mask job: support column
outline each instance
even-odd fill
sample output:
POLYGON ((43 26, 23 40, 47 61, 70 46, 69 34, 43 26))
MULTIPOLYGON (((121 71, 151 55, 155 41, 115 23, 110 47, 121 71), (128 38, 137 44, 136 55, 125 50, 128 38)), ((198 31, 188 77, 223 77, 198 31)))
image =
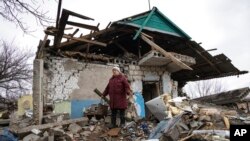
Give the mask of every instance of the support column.
POLYGON ((43 60, 41 59, 35 59, 33 65, 33 119, 36 125, 43 123, 42 122, 43 112, 43 104, 42 87, 43 69, 43 60))

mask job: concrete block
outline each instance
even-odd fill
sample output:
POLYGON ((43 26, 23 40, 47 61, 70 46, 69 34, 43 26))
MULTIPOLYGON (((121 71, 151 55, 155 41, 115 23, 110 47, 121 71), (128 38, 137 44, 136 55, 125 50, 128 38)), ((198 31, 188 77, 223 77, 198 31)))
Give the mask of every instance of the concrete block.
POLYGON ((129 69, 129 67, 128 66, 124 66, 123 70, 124 69, 126 71, 130 70, 129 69))
POLYGON ((134 65, 129 65, 129 69, 131 70, 135 70, 136 68, 136 66, 134 65))
POLYGON ((133 70, 129 70, 129 75, 134 75, 134 71, 133 70))
POLYGON ((137 76, 141 74, 140 73, 139 71, 134 71, 133 75, 137 76))
POLYGON ((135 70, 140 70, 140 66, 135 66, 135 70))
POLYGON ((33 134, 30 134, 24 137, 23 140, 24 141, 38 141, 40 137, 39 136, 32 133, 33 134))
POLYGON ((133 79, 132 75, 128 75, 128 79, 129 81, 133 81, 133 79))
POLYGON ((69 125, 68 130, 72 133, 79 133, 82 129, 82 127, 75 123, 73 123, 69 125))
POLYGON ((143 71, 137 71, 138 75, 143 76, 144 75, 143 71))

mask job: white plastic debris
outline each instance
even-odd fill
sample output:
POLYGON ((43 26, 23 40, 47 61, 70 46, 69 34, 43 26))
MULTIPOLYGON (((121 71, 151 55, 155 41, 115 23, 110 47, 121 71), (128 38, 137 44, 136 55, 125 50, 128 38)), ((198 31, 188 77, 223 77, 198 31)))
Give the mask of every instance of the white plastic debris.
POLYGON ((41 133, 41 131, 37 129, 32 129, 31 132, 37 135, 41 133))
POLYGON ((169 100, 168 101, 168 102, 172 102, 176 103, 177 101, 177 103, 184 102, 182 101, 187 99, 187 97, 177 97, 169 100))

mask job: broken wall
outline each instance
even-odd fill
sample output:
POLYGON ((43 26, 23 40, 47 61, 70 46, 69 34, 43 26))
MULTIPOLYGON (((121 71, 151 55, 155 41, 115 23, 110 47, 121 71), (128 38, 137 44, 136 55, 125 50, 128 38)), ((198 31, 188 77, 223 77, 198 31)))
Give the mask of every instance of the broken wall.
POLYGON ((97 88, 102 91, 104 90, 112 74, 111 70, 113 66, 104 65, 91 63, 82 62, 75 59, 54 57, 51 57, 46 59, 44 67, 45 67, 44 71, 43 84, 44 104, 54 104, 56 109, 55 112, 71 112, 71 117, 73 118, 82 117, 83 109, 87 107, 92 104, 100 103, 100 97, 96 95, 93 91, 96 87, 97 88), (70 104, 66 103, 70 102, 70 104), (63 106, 63 110, 61 109, 63 106))
MULTIPOLYGON (((155 67, 147 66, 130 65, 126 65, 124 66, 123 67, 124 72, 128 77, 128 79, 131 83, 131 88, 134 94, 134 99, 138 99, 139 95, 143 95, 143 87, 144 87, 143 83, 148 82, 157 82, 159 85, 158 89, 159 87, 158 94, 156 95, 166 94, 164 93, 171 94, 173 98, 177 96, 177 87, 178 83, 177 82, 172 80, 171 77, 171 73, 168 72, 165 67, 153 66, 155 67)), ((135 106, 137 111, 137 115, 138 113, 140 117, 145 117, 147 113, 145 113, 145 103, 140 101, 141 102, 136 103, 135 106)))
MULTIPOLYGON (((44 67, 43 88, 44 104, 53 104, 55 108, 55 112, 68 112, 71 114, 71 118, 76 118, 82 116, 84 110, 92 104, 96 104, 100 102, 100 97, 96 95, 93 91, 96 87, 102 92, 105 88, 108 82, 112 75, 112 69, 115 64, 98 64, 94 62, 89 63, 81 61, 75 59, 55 57, 48 57, 44 62, 44 67)), ((159 95, 165 93, 173 94, 173 88, 174 81, 170 78, 170 73, 166 71, 166 68, 162 67, 154 67, 123 64, 120 64, 120 68, 128 78, 131 83, 131 88, 133 91, 133 93, 142 94, 143 86, 143 82, 159 82, 159 95)), ((141 111, 145 108, 142 102, 141 104, 137 104, 137 109, 141 111)), ((142 117, 145 116, 144 112, 140 112, 142 117)))

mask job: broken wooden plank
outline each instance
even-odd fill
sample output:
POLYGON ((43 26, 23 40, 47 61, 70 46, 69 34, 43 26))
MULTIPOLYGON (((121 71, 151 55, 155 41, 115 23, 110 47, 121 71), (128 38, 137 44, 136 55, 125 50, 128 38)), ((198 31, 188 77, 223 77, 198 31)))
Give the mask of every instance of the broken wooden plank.
POLYGON ((145 27, 147 23, 152 16, 156 9, 157 8, 153 8, 149 14, 148 15, 146 19, 145 19, 140 27, 140 28, 136 33, 136 34, 133 38, 133 40, 136 40, 138 36, 139 36, 142 31, 144 27, 144 25, 145 27))
POLYGON ((43 50, 46 44, 48 38, 48 34, 46 34, 41 45, 38 49, 38 53, 37 57, 36 55, 37 59, 41 59, 43 56, 43 50))
POLYGON ((115 45, 120 48, 123 52, 128 53, 128 52, 122 45, 117 42, 114 42, 115 45))
POLYGON ((68 35, 63 35, 64 38, 71 39, 77 41, 88 43, 89 43, 101 46, 105 47, 108 45, 106 43, 98 42, 99 41, 94 41, 82 38, 78 38, 72 37, 68 35))
MULTIPOLYGON (((188 46, 192 49, 198 54, 206 61, 208 62, 210 66, 216 70, 220 75, 221 73, 221 72, 215 65, 215 64, 206 57, 199 51, 191 45, 187 43, 188 46)), ((199 44, 195 43, 195 45, 199 46, 199 44)))
POLYGON ((59 0, 58 5, 57 13, 56 22, 56 28, 58 28, 60 15, 61 11, 62 0, 59 0))
POLYGON ((166 51, 158 45, 146 37, 147 36, 141 35, 141 38, 152 47, 156 50, 163 54, 165 57, 169 58, 176 64, 180 67, 184 69, 190 70, 194 70, 192 68, 188 66, 184 63, 182 62, 178 59, 168 52, 166 51))
POLYGON ((230 129, 230 122, 228 118, 224 116, 223 115, 223 120, 226 127, 226 129, 230 129))
POLYGON ((180 141, 185 141, 194 136, 194 134, 192 134, 190 135, 185 137, 179 140, 180 141))
POLYGON ((88 118, 84 117, 84 118, 73 119, 61 121, 62 122, 51 123, 39 125, 34 125, 19 129, 15 130, 16 129, 9 129, 13 132, 19 134, 27 133, 31 131, 32 129, 36 129, 41 130, 51 128, 58 126, 69 125, 67 124, 82 122, 88 122, 88 118))
POLYGON ((99 31, 98 27, 85 24, 75 22, 69 21, 68 20, 66 24, 79 27, 89 29, 90 30, 99 31))
MULTIPOLYGON (((95 90, 94 88, 94 92, 99 96, 102 97, 103 96, 101 92, 96 88, 95 90)), ((105 102, 109 103, 109 99, 106 98, 106 97, 102 98, 106 101, 105 102)))
MULTIPOLYGON (((69 36, 74 37, 74 36, 79 30, 79 28, 75 29, 75 31, 71 34, 69 34, 69 36)), ((67 39, 68 42, 70 39, 67 39)))
MULTIPOLYGON (((81 38, 82 40, 82 38, 86 39, 90 39, 91 37, 95 37, 102 34, 106 34, 104 33, 107 32, 114 30, 116 28, 111 27, 110 28, 98 31, 99 32, 95 32, 91 34, 89 34, 82 36, 78 37, 81 38)), ((78 42, 79 41, 73 40, 72 40, 68 42, 63 42, 61 43, 59 48, 60 48, 64 47, 69 46, 78 42)))
POLYGON ((59 22, 57 35, 55 36, 54 43, 54 47, 58 47, 61 42, 61 40, 64 34, 64 30, 68 20, 68 18, 70 15, 80 18, 87 20, 93 20, 93 19, 86 16, 81 15, 74 12, 70 11, 66 9, 63 9, 62 12, 62 14, 59 22))

